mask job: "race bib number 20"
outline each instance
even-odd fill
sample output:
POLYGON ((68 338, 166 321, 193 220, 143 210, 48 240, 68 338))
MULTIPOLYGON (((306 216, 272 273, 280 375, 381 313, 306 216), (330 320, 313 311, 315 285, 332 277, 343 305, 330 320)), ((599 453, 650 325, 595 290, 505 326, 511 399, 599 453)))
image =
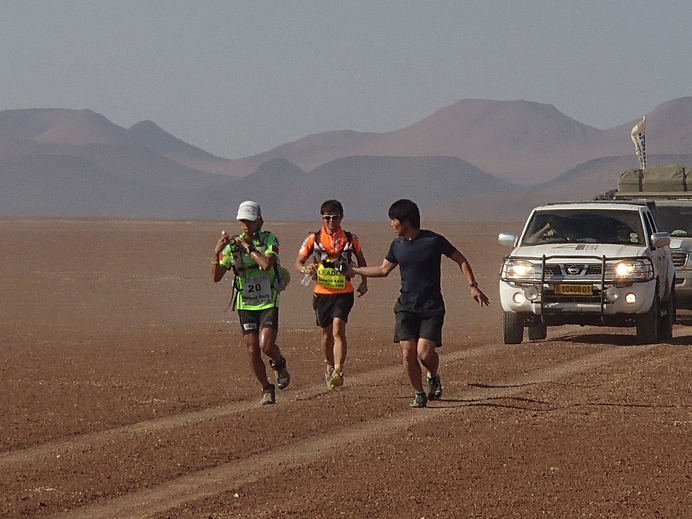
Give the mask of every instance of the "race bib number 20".
POLYGON ((270 279, 268 274, 264 273, 256 276, 250 276, 245 278, 242 293, 242 299, 244 304, 251 305, 261 305, 271 303, 271 292, 270 279))

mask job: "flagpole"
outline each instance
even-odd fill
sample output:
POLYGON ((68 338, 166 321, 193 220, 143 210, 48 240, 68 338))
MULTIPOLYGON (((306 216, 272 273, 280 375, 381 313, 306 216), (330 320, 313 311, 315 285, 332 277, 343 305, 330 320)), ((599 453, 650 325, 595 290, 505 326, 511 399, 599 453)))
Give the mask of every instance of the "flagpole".
POLYGON ((635 147, 635 152, 638 158, 641 170, 646 169, 646 160, 645 137, 645 116, 643 116, 641 121, 634 126, 631 131, 631 138, 635 147))

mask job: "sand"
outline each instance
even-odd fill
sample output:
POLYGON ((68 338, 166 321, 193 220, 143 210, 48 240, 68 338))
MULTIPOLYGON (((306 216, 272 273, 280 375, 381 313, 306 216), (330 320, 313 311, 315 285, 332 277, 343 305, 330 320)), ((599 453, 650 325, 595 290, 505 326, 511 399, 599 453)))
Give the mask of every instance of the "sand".
MULTIPOLYGON (((385 279, 370 279, 370 292, 357 300, 348 327, 349 350, 343 387, 327 392, 323 378, 323 361, 311 306, 311 290, 299 285, 297 274, 282 297, 279 341, 293 378, 290 387, 278 393, 275 406, 257 407, 261 390, 251 374, 241 342, 237 316, 227 308, 231 281, 211 282, 210 260, 218 233, 238 228, 234 222, 187 221, 0 219, 2 310, 0 317, 0 489, 0 517, 302 518, 683 517, 692 509, 690 493, 692 418, 692 317, 683 311, 669 343, 637 347, 633 328, 550 327, 547 339, 513 346, 501 344, 498 272, 503 255, 510 252, 496 244, 498 231, 518 231, 519 223, 442 223, 429 226, 448 237, 470 260, 480 284, 492 300, 489 308, 476 306, 454 263, 444 260, 443 287, 447 308, 440 371, 444 387, 443 399, 419 410, 409 408, 413 393, 403 374, 398 346, 392 342, 393 305, 398 289, 398 271, 385 279)), ((344 222, 344 226, 358 235, 370 264, 380 263, 393 236, 387 222, 344 222)), ((268 222, 265 227, 279 235, 283 263, 291 266, 303 238, 318 222, 268 222)))

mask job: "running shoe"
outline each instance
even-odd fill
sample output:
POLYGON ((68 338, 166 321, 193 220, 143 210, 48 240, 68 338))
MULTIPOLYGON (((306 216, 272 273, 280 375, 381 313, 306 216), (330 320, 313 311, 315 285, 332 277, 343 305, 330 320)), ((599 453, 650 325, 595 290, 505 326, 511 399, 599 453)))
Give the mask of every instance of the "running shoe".
POLYGON ((286 359, 281 355, 279 362, 274 362, 270 358, 269 363, 275 374, 276 382, 277 387, 282 390, 286 388, 290 383, 291 378, 289 373, 286 367, 286 359))
POLYGON ((275 385, 271 384, 262 390, 262 397, 260 401, 260 405, 268 405, 275 404, 275 385))
POLYGON ((425 393, 426 392, 416 392, 415 397, 413 402, 411 402, 410 407, 415 408, 423 408, 427 406, 427 403, 428 399, 425 393))
POLYGON ((428 389, 427 399, 431 400, 437 400, 441 398, 442 394, 442 386, 439 374, 437 374, 432 377, 427 377, 428 389))
POLYGON ((341 371, 333 370, 332 371, 328 378, 327 382, 327 386, 329 390, 331 390, 339 386, 343 386, 343 374, 341 371))

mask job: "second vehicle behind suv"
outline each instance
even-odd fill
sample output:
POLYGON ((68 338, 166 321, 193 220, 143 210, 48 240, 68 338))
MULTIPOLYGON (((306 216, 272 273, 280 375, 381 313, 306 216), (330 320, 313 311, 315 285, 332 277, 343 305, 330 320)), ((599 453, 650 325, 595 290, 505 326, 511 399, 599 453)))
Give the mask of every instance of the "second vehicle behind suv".
POLYGON ((649 166, 645 169, 628 169, 619 176, 617 189, 611 192, 611 197, 620 200, 655 201, 656 211, 655 217, 660 230, 667 232, 671 235, 670 249, 676 271, 676 292, 678 308, 692 309, 692 167, 674 163, 649 166))
POLYGON ((669 233, 671 237, 670 249, 672 258, 676 271, 676 292, 678 307, 683 307, 687 309, 692 309, 692 197, 686 199, 678 198, 667 198, 655 199, 657 221, 661 229, 669 233))

